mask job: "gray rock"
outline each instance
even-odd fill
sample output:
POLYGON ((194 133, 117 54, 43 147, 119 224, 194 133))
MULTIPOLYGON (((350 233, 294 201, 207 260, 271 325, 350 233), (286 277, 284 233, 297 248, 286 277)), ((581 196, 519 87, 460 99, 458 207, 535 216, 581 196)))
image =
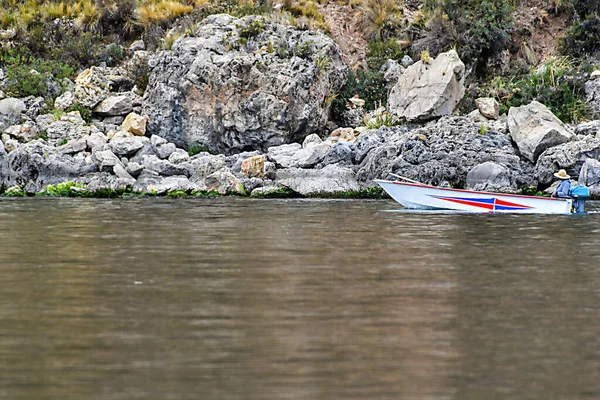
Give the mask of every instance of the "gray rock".
POLYGON ((442 116, 451 114, 464 95, 464 90, 465 67, 455 50, 446 53, 442 53, 428 65, 420 61, 409 67, 393 88, 388 97, 388 110, 401 118, 405 118, 409 121, 418 120, 427 120, 442 116))
POLYGON ((150 139, 152 144, 153 145, 157 147, 168 143, 167 140, 157 135, 152 135, 150 139))
POLYGON ((600 79, 593 79, 586 82, 584 88, 586 97, 586 101, 592 108, 596 113, 600 113, 600 79))
POLYGON ((68 181, 72 181, 78 178, 97 171, 97 166, 86 164, 84 160, 75 158, 69 155, 58 152, 56 148, 50 146, 41 140, 35 140, 20 146, 8 155, 7 173, 0 178, 7 187, 18 185, 25 189, 29 193, 33 193, 41 190, 49 184, 56 184, 68 181))
POLYGON ((55 99, 54 104, 55 109, 63 111, 74 105, 76 100, 75 96, 72 92, 68 91, 67 91, 55 99))
POLYGON ((379 131, 385 131, 386 140, 369 152, 357 169, 357 179, 365 186, 371 186, 374 179, 391 179, 390 173, 395 173, 427 184, 465 188, 468 172, 478 165, 490 161, 505 167, 510 173, 511 187, 505 188, 506 191, 512 191, 516 188, 537 185, 532 164, 521 160, 507 136, 492 130, 488 131, 482 136, 479 132, 479 125, 464 117, 444 117, 436 122, 414 130, 408 130, 404 127, 383 128, 379 131))
POLYGON ((27 107, 25 103, 21 100, 16 98, 6 98, 0 101, 0 115, 19 115, 25 112, 27 107))
POLYGON ((121 126, 125 119, 125 117, 121 116, 111 116, 113 117, 108 117, 103 119, 103 124, 104 122, 105 127, 112 126, 121 126))
POLYGON ((246 193, 250 193, 254 191, 256 188, 261 187, 263 186, 264 182, 261 178, 255 177, 247 178, 249 177, 245 177, 240 180, 246 192, 246 193))
POLYGON ((28 142, 38 137, 39 133, 35 125, 28 123, 20 125, 14 125, 9 127, 4 130, 4 132, 13 138, 21 142, 28 142))
POLYGON ((251 197, 264 197, 277 193, 282 189, 280 186, 276 186, 272 185, 273 186, 266 186, 258 187, 252 190, 251 193, 251 197))
POLYGON ((540 154, 549 148, 572 140, 575 138, 572 132, 545 106, 537 101, 534 101, 528 105, 519 107, 513 107, 509 109, 508 118, 508 125, 510 132, 510 136, 517 146, 523 157, 533 162, 536 162, 540 154))
POLYGON ((285 145, 270 147, 268 150, 267 156, 268 160, 274 162, 277 166, 285 168, 289 167, 293 164, 292 156, 303 147, 297 143, 292 143, 285 145))
POLYGON ((164 194, 176 191, 185 191, 185 192, 198 189, 197 185, 191 183, 186 176, 175 176, 163 177, 144 171, 137 180, 133 187, 134 192, 164 194))
POLYGON ((116 156, 123 157, 130 157, 134 155, 147 144, 151 141, 146 137, 135 136, 127 137, 121 138, 111 141, 109 147, 116 156))
POLYGON ((486 191, 501 191, 506 192, 508 187, 516 189, 515 185, 510 180, 510 171, 504 166, 494 162, 485 162, 476 166, 467 173, 467 188, 475 190, 486 191))
POLYGON ((329 143, 320 143, 318 144, 311 144, 306 147, 299 150, 291 157, 290 162, 286 165, 289 167, 310 168, 314 166, 323 161, 325 157, 328 153, 331 147, 329 143))
POLYGON ((130 174, 127 171, 125 167, 124 168, 122 164, 117 164, 113 167, 113 171, 115 175, 122 179, 124 179, 130 181, 135 181, 134 177, 130 174))
POLYGON ((152 72, 144 98, 143 112, 151 117, 148 128, 150 132, 166 138, 180 147, 197 144, 207 146, 211 151, 231 153, 252 149, 262 149, 301 139, 307 135, 322 130, 327 122, 330 103, 323 100, 331 93, 336 93, 346 82, 346 69, 339 49, 333 41, 321 33, 301 30, 271 22, 261 17, 251 16, 239 19, 224 14, 210 16, 203 20, 191 36, 179 38, 170 50, 161 52, 149 61, 152 72), (251 38, 239 39, 250 24, 265 24, 259 33, 251 38), (274 52, 267 51, 269 46, 274 47, 274 52), (324 65, 320 60, 328 60, 324 65))
POLYGON ((205 183, 207 190, 215 190, 221 194, 236 193, 242 194, 246 192, 240 180, 236 177, 229 171, 220 170, 210 175, 205 179, 205 183))
POLYGON ((216 172, 227 168, 226 164, 226 160, 224 155, 207 155, 202 157, 193 159, 192 163, 194 167, 194 172, 191 178, 192 182, 197 182, 203 179, 216 172))
POLYGON ((360 187, 351 169, 342 167, 335 165, 329 165, 319 170, 309 170, 297 168, 288 168, 277 171, 276 183, 280 185, 288 188, 302 195, 312 195, 352 191, 359 191, 360 187))
POLYGON ((599 131, 600 133, 600 120, 593 120, 595 121, 583 122, 578 124, 575 129, 575 134, 578 135, 596 135, 596 137, 599 131))
POLYGON ((45 114, 43 115, 39 115, 39 116, 35 118, 35 122, 40 132, 45 131, 47 131, 47 129, 51 124, 55 122, 54 117, 52 114, 45 114))
POLYGON ((87 190, 91 192, 110 191, 125 191, 133 185, 134 181, 120 178, 107 172, 96 172, 74 179, 74 182, 84 185, 87 190))
POLYGON ((20 143, 14 139, 6 138, 3 137, 4 145, 5 145, 5 149, 8 153, 12 152, 18 148, 19 146, 20 148, 20 143))
MULTIPOLYGON (((190 157, 188 153, 185 150, 181 149, 175 149, 169 156, 168 158, 169 162, 174 163, 172 164, 177 164, 190 161, 190 157)), ((160 154, 160 149, 159 152, 160 154)))
POLYGON ((114 95, 110 95, 100 102, 93 110, 94 113, 101 116, 125 116, 133 111, 132 97, 133 93, 123 93, 125 94, 114 95))
POLYGON ((58 151, 64 154, 73 154, 81 152, 85 150, 86 150, 87 144, 85 139, 76 139, 70 141, 63 145, 59 147, 58 146, 58 151))
POLYGON ((400 78, 406 70, 404 66, 400 65, 397 61, 389 59, 384 63, 379 72, 383 74, 389 92, 398 82, 400 78))
POLYGON ((357 163, 361 163, 369 152, 382 144, 383 140, 381 136, 377 131, 367 131, 360 134, 353 147, 355 152, 354 161, 357 163))
POLYGON ((129 49, 130 54, 132 54, 136 52, 136 51, 145 50, 146 48, 145 44, 143 40, 136 40, 130 45, 128 51, 129 49))
POLYGON ((143 165, 139 164, 136 162, 129 162, 126 167, 126 171, 133 177, 137 178, 144 169, 143 165))
POLYGON ((274 180, 276 179, 276 167, 275 163, 267 161, 265 161, 265 166, 264 177, 265 179, 274 180))
POLYGON ((321 163, 321 166, 338 163, 351 165, 355 155, 353 148, 348 143, 340 142, 336 142, 330 149, 321 163))
POLYGON ((120 159, 110 150, 104 150, 100 151, 96 151, 93 155, 95 157, 102 172, 112 172, 115 165, 122 165, 120 159))
POLYGON ((590 195, 596 197, 600 196, 600 161, 595 159, 587 158, 582 166, 578 179, 578 184, 584 185, 588 187, 590 191, 590 195))
POLYGON ((189 176, 189 171, 185 167, 181 165, 177 165, 173 164, 166 160, 163 160, 153 155, 146 155, 142 157, 142 164, 146 170, 152 171, 157 173, 162 176, 169 176, 182 175, 189 176))
POLYGON ((479 98, 474 101, 478 109, 482 116, 489 119, 497 120, 499 117, 499 103, 493 98, 488 97, 484 98, 479 98))
POLYGON ((316 134, 312 134, 307 136, 304 140, 302 144, 302 148, 304 149, 316 146, 323 143, 323 140, 316 134))
POLYGON ((126 71, 119 68, 93 67, 85 70, 78 75, 75 81, 74 95, 77 102, 85 107, 92 108, 92 109, 109 96, 111 89, 117 91, 121 87, 132 87, 133 83, 126 71))
POLYGON ((155 146, 151 143, 147 143, 138 151, 134 157, 131 157, 130 161, 136 162, 143 165, 143 157, 146 156, 154 156, 158 157, 158 152, 155 146))
POLYGON ((403 67, 407 68, 414 64, 414 62, 412 58, 410 56, 406 55, 401 59, 401 63, 403 67))
POLYGON ((13 125, 17 125, 21 123, 22 115, 26 110, 26 106, 23 101, 15 98, 6 98, 0 101, 0 131, 2 131, 8 127, 13 125))
POLYGON ((346 127, 358 127, 363 123, 363 119, 365 115, 366 111, 362 108, 354 108, 346 109, 342 112, 341 117, 341 124, 346 127))
POLYGON ((57 145, 64 140, 72 140, 79 139, 90 134, 94 129, 91 127, 85 126, 85 121, 80 116, 79 112, 75 111, 64 115, 63 115, 59 121, 56 121, 49 125, 46 130, 48 137, 48 142, 53 145, 57 145))
POLYGON ((27 109, 26 114, 29 118, 34 119, 38 116, 39 116, 42 110, 44 109, 45 105, 45 99, 42 97, 36 97, 31 103, 27 105, 27 109))
POLYGON ((586 159, 600 159, 600 139, 592 136, 587 136, 582 140, 574 141, 550 148, 540 155, 535 168, 535 175, 540 184, 544 185, 548 185, 555 180, 553 174, 561 169, 565 169, 570 176, 578 176, 586 159))
POLYGON ((157 150, 159 158, 164 159, 168 159, 173 153, 177 149, 174 143, 168 143, 157 147, 157 150))
POLYGON ((97 131, 92 131, 89 135, 85 137, 86 142, 88 150, 92 151, 93 149, 98 148, 102 148, 108 141, 105 135, 97 131))

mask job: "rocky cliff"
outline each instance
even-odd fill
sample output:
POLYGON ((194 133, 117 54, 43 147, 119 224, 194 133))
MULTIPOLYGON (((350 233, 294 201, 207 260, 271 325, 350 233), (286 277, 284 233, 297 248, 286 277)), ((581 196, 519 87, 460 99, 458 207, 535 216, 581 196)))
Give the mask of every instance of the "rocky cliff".
POLYGON ((186 148, 200 146, 212 152, 231 153, 257 149, 265 150, 272 146, 301 140, 311 133, 322 133, 328 120, 332 96, 345 84, 346 68, 337 45, 323 34, 295 29, 271 22, 261 17, 248 17, 237 19, 228 15, 213 15, 204 20, 190 36, 181 38, 174 43, 172 49, 161 52, 150 60, 151 73, 150 82, 144 98, 144 113, 152 116, 148 131, 186 148))

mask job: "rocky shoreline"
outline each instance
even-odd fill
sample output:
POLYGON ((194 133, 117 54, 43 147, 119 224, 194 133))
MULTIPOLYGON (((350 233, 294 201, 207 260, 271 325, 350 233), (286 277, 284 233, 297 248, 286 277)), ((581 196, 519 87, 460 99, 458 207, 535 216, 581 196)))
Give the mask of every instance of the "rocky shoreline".
MULTIPOLYGON (((4 196, 53 195, 104 197, 123 195, 207 196, 232 194, 253 197, 286 196, 347 197, 381 197, 373 179, 391 179, 391 172, 437 186, 515 193, 534 193, 551 187, 554 172, 563 169, 590 188, 593 196, 600 196, 600 120, 569 126, 564 124, 539 102, 512 108, 501 117, 494 99, 477 99, 478 109, 467 115, 457 115, 456 106, 463 97, 465 68, 455 51, 441 54, 436 59, 400 64, 390 60, 384 67, 390 80, 389 112, 382 108, 369 114, 362 110, 360 99, 349 99, 344 117, 331 119, 331 98, 345 82, 347 69, 334 42, 322 34, 280 25, 255 16, 237 19, 227 15, 214 15, 201 22, 193 34, 176 40, 171 49, 152 54, 137 49, 127 63, 117 68, 93 67, 80 73, 75 82, 67 83, 70 89, 56 99, 54 113, 42 113, 43 98, 5 98, 0 101, 0 191, 4 196), (134 84, 131 71, 146 63, 152 72, 144 94, 134 84), (91 117, 73 109, 74 104, 91 110, 91 117), (337 126, 334 121, 347 121, 348 126, 337 126)), ((593 78, 589 81, 592 93, 599 86, 593 78)))

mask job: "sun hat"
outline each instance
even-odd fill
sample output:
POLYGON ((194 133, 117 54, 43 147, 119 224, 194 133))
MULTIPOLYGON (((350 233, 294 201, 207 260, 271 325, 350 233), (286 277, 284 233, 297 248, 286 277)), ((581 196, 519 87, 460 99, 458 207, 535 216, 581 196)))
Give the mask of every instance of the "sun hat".
POLYGON ((558 173, 554 173, 554 176, 560 179, 569 179, 571 178, 566 172, 564 169, 560 169, 558 173))

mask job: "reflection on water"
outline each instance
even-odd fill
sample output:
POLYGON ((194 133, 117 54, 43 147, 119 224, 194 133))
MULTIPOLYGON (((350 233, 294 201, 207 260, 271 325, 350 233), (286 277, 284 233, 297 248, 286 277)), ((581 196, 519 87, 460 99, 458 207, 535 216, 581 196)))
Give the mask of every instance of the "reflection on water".
POLYGON ((570 216, 429 214, 384 212, 397 206, 390 201, 324 201, 224 199, 180 200, 141 199, 128 200, 29 199, 0 201, 0 399, 399 399, 599 398, 600 386, 600 215, 570 216))

